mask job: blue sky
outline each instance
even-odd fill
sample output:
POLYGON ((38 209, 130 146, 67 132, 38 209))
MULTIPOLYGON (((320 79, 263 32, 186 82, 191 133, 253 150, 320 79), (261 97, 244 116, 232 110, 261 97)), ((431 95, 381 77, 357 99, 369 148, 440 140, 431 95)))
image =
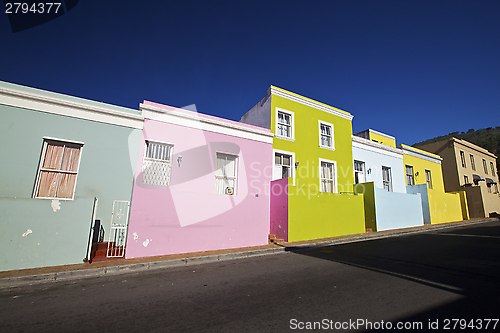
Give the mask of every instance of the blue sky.
POLYGON ((347 111, 354 115, 353 132, 371 128, 395 136, 398 143, 412 144, 439 135, 500 125, 500 1, 387 0, 277 1, 99 1, 83 0, 68 13, 50 22, 28 30, 12 33, 6 13, 0 15, 0 80, 137 109, 140 102, 147 100, 180 107, 195 103, 199 112, 236 120, 266 95, 269 86, 274 85, 347 111))

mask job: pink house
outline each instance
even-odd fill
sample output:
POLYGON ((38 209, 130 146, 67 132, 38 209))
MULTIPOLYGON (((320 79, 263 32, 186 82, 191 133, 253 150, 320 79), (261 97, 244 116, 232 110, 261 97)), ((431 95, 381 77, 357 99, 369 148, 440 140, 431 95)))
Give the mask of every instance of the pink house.
POLYGON ((144 119, 140 156, 134 184, 129 223, 126 258, 130 258, 253 246, 267 244, 269 231, 270 209, 269 185, 272 177, 272 134, 266 129, 160 104, 145 101, 140 106, 144 119))

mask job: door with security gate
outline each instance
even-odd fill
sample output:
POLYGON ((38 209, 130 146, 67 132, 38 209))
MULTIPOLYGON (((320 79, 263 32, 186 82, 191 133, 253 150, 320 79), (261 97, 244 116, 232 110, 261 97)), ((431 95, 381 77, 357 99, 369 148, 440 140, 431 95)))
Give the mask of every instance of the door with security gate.
POLYGON ((124 257, 125 253, 126 243, 128 224, 129 215, 130 203, 129 201, 121 201, 115 200, 113 203, 113 208, 111 221, 111 225, 109 233, 109 238, 107 252, 107 258, 118 257, 124 257))

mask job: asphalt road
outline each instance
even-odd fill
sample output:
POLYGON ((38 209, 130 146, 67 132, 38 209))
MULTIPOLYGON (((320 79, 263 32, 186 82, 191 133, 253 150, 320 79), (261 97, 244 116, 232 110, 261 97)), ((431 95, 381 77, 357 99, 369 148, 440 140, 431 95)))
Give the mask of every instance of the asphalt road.
POLYGON ((392 328, 395 332, 399 326, 408 331, 459 332, 482 331, 500 331, 500 324, 486 319, 500 319, 500 220, 476 225, 363 242, 293 251, 285 253, 216 263, 70 281, 50 283, 0 290, 0 332, 266 332, 311 331, 305 328, 316 327, 316 331, 360 331, 392 328))

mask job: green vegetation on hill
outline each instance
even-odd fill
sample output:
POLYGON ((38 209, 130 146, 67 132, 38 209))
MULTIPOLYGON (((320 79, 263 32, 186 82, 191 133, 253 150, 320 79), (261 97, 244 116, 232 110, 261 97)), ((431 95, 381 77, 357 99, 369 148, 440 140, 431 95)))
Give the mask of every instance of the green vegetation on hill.
MULTIPOLYGON (((452 137, 465 140, 483 148, 494 154, 498 157, 500 157, 500 126, 496 126, 478 130, 470 129, 466 132, 453 132, 446 135, 433 138, 417 143, 412 146, 416 147, 422 145, 436 142, 451 138, 452 137)), ((497 168, 496 170, 500 179, 500 173, 499 169, 500 163, 500 159, 497 157, 497 168)))

